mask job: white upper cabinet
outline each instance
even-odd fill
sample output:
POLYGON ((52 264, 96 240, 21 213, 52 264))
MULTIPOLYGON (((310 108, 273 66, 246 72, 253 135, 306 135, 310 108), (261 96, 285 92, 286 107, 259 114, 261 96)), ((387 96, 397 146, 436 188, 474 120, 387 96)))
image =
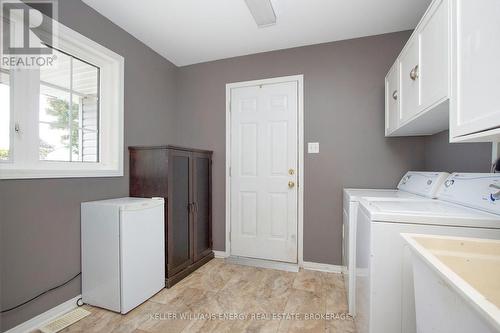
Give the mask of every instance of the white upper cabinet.
POLYGON ((399 122, 399 79, 397 67, 396 63, 390 70, 385 79, 385 94, 386 116, 386 127, 385 131, 386 135, 390 135, 397 127, 399 122))
POLYGON ((498 65, 500 58, 500 0, 495 0, 455 0, 451 2, 452 50, 452 94, 450 102, 450 141, 500 141, 500 72, 498 65))
POLYGON ((500 141, 500 72, 497 68, 500 60, 500 0, 434 0, 431 4, 393 66, 386 77, 386 136, 430 135, 449 129, 451 142, 468 141, 474 142, 485 141, 500 141), (394 90, 398 91, 398 103, 394 104, 389 97, 394 90), (399 90, 393 87, 395 83, 394 72, 398 72, 399 82, 399 90))
POLYGON ((398 123, 394 130, 385 134, 392 136, 432 135, 448 128, 448 106, 447 102, 449 97, 449 39, 448 0, 435 0, 430 6, 396 61, 399 80, 399 110, 395 111, 391 106, 386 104, 386 123, 391 123, 391 119, 396 116, 392 113, 397 112, 398 123))

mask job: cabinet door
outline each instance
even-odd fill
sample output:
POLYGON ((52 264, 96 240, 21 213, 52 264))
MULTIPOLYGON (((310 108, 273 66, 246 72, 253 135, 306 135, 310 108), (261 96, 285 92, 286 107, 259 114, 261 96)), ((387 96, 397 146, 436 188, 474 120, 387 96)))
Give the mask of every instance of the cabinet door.
POLYGON ((165 287, 164 226, 164 207, 162 205, 139 210, 125 210, 120 212, 120 242, 127 245, 121 247, 120 262, 121 290, 128 290, 121 295, 121 313, 126 313, 142 303, 149 297, 165 287))
POLYGON ((167 263, 168 277, 172 276, 192 263, 192 245, 191 207, 190 203, 192 202, 190 186, 190 175, 191 171, 190 162, 190 152, 171 150, 169 151, 168 182, 168 210, 167 233, 167 263))
POLYGON ((192 157, 193 173, 193 192, 194 212, 193 216, 194 250, 194 260, 197 261, 212 251, 211 218, 211 158, 209 154, 197 153, 193 153, 192 157))
POLYGON ((449 69, 448 46, 448 0, 435 1, 419 27, 420 58, 419 65, 420 97, 420 111, 445 100, 448 96, 449 69))
POLYGON ((385 108, 386 126, 385 133, 387 137, 396 129, 398 125, 399 115, 399 85, 398 64, 397 60, 388 73, 385 80, 385 108))
POLYGON ((453 138, 500 127, 500 77, 497 64, 500 58, 500 0, 483 0, 479 1, 461 0, 452 1, 452 56, 453 60, 452 75, 452 92, 450 122, 450 136, 453 138))
POLYGON ((418 76, 419 66, 419 51, 418 38, 411 38, 406 47, 403 51, 399 59, 400 91, 400 112, 399 123, 401 124, 409 120, 417 114, 419 110, 419 80, 418 76))

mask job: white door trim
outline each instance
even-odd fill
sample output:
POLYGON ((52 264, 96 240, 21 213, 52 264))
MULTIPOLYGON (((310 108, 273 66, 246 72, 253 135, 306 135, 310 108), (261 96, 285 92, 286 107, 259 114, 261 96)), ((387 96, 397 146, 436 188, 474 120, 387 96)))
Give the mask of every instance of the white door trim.
POLYGON ((298 92, 298 157, 298 211, 297 232, 298 238, 297 256, 299 268, 303 266, 303 214, 304 202, 303 198, 304 188, 304 93, 303 74, 296 75, 256 80, 232 83, 226 84, 226 172, 225 195, 226 207, 225 218, 226 222, 225 247, 226 257, 231 255, 230 237, 231 219, 231 196, 230 175, 231 153, 231 124, 230 111, 231 89, 251 86, 282 83, 289 82, 297 82, 298 92))

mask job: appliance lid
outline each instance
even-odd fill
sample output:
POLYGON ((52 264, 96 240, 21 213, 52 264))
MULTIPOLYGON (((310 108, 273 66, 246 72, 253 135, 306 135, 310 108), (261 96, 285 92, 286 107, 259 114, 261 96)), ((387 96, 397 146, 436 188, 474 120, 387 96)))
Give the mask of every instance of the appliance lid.
POLYGON ((438 198, 441 200, 454 203, 500 215, 500 173, 452 173, 447 179, 441 187, 438 193, 438 198))
POLYGON ((162 205, 164 204, 164 198, 144 198, 128 197, 119 198, 89 202, 85 203, 88 204, 105 205, 118 207, 122 211, 146 209, 162 205))
POLYGON ((377 198, 400 199, 423 199, 422 197, 415 194, 410 193, 392 189, 344 189, 345 194, 348 198, 349 201, 359 201, 360 198, 377 198))
POLYGON ((405 201, 388 201, 390 200, 373 201, 363 200, 361 200, 361 208, 366 211, 372 221, 402 223, 462 226, 500 229, 500 216, 448 202, 437 200, 405 201))
POLYGON ((383 212, 405 214, 416 214, 426 216, 434 216, 438 215, 443 216, 455 216, 472 218, 483 217, 494 218, 500 220, 500 218, 488 213, 462 206, 446 202, 442 202, 435 200, 411 201, 387 201, 369 201, 369 205, 374 208, 373 212, 383 212))
POLYGON ((446 180, 449 174, 445 172, 430 172, 408 171, 403 177, 399 183, 397 188, 402 191, 408 192, 430 198, 435 198, 440 187, 446 180))

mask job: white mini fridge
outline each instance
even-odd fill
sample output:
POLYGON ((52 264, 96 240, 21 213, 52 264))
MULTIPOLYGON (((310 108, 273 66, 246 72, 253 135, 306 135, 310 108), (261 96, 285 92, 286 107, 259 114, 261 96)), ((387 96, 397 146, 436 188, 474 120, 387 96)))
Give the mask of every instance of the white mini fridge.
POLYGON ((130 198, 115 199, 81 203, 82 285, 82 299, 85 303, 125 314, 151 297, 165 286, 165 244, 164 221, 164 199, 130 198))

